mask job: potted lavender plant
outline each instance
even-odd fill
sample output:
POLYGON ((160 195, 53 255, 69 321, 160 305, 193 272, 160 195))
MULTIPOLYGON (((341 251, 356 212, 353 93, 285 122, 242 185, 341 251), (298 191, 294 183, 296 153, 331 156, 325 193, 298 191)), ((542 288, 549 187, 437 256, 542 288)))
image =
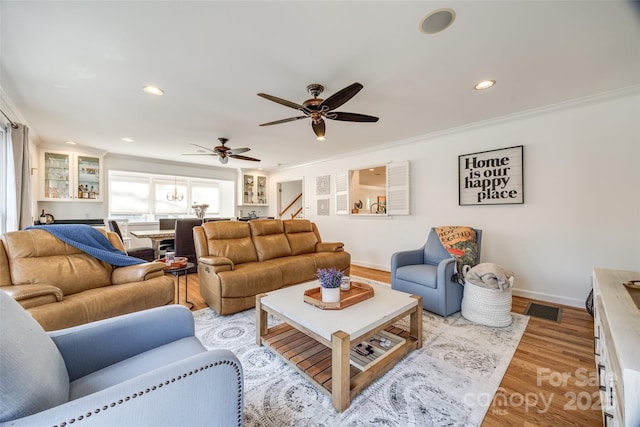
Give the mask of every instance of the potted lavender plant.
POLYGON ((343 273, 334 267, 326 269, 318 269, 316 275, 321 285, 322 301, 326 303, 331 302, 340 302, 340 287, 343 276, 343 273))

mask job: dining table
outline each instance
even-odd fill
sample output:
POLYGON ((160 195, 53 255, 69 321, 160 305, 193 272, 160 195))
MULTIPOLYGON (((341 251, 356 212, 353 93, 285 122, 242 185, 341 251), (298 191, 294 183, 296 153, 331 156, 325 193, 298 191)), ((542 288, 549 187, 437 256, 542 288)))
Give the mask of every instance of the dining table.
POLYGON ((154 230, 129 230, 129 234, 137 238, 149 238, 152 243, 152 247, 154 251, 154 259, 159 259, 159 251, 160 242, 167 239, 171 239, 175 238, 175 229, 156 229, 154 230))

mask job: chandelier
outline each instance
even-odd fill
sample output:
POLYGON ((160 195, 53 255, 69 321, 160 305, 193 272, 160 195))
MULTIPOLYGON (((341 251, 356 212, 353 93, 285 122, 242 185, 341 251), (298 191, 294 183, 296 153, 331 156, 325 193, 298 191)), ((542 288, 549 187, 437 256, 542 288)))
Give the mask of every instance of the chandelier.
POLYGON ((175 176, 174 179, 174 189, 172 194, 167 194, 167 197, 166 195, 168 201, 178 202, 183 200, 184 196, 184 194, 178 194, 177 185, 177 180, 175 176))

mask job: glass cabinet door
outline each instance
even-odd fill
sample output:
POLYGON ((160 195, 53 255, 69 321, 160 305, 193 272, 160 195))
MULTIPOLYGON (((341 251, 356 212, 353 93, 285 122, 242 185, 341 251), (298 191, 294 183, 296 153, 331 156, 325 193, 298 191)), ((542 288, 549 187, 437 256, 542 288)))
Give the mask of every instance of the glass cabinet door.
POLYGON ((96 199, 100 198, 100 159, 96 157, 81 155, 77 155, 77 190, 77 199, 96 199))
POLYGON ((263 176, 257 176, 257 203, 260 204, 267 204, 266 191, 266 180, 267 178, 263 176))
POLYGON ((241 205, 267 205, 267 176, 244 174, 243 173, 241 185, 242 194, 241 205))
POLYGON ((243 175, 243 204, 255 204, 254 197, 254 189, 255 179, 253 175, 243 175))
POLYGON ((60 153, 44 152, 44 193, 41 197, 53 199, 67 199, 73 197, 70 187, 70 154, 60 153))

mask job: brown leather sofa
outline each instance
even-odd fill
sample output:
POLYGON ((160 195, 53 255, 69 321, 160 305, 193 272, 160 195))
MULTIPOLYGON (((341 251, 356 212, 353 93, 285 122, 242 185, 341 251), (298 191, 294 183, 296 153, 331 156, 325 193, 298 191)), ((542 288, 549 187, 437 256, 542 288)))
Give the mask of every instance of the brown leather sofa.
POLYGON ((350 254, 344 250, 343 243, 332 243, 322 242, 316 225, 308 220, 294 220, 260 219, 247 222, 236 221, 210 222, 193 228, 195 248, 198 259, 198 274, 201 294, 210 307, 220 314, 229 314, 255 307, 255 295, 288 286, 314 280, 317 269, 334 267, 349 275, 350 268, 350 254))
MULTIPOLYGON (((7 292, 16 300, 47 330, 56 330, 146 309, 174 303, 175 283, 170 276, 165 276, 162 263, 147 263, 124 267, 115 267, 61 241, 45 230, 30 229, 5 233, 0 239, 0 290, 7 292)), ((114 247, 124 251, 123 243, 116 233, 99 230, 105 234, 114 247)))

